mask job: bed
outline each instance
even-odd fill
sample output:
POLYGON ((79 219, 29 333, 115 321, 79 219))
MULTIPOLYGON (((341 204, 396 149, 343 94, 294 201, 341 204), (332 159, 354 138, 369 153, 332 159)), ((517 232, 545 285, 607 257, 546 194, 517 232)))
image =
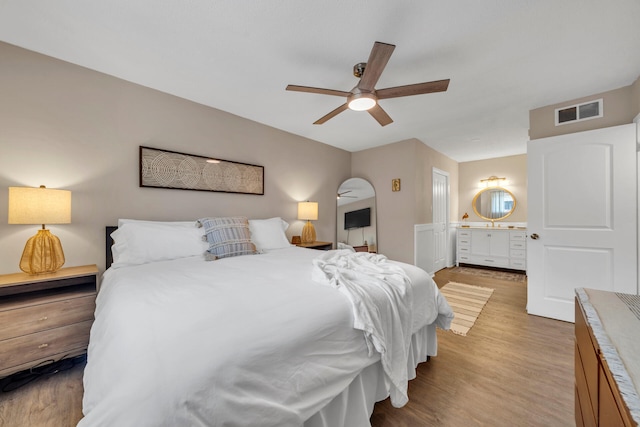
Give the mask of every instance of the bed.
POLYGON ((83 417, 78 426, 296 426, 313 427, 368 426, 374 403, 390 396, 395 407, 406 404, 406 382, 415 377, 415 366, 437 353, 436 326, 447 330, 454 314, 429 275, 417 267, 387 260, 381 255, 342 250, 322 251, 291 246, 284 235, 287 224, 279 218, 256 220, 236 217, 201 221, 206 227, 194 227, 195 221, 167 222, 120 220, 118 230, 107 229, 115 244, 107 243, 108 267, 101 282, 88 351, 88 361, 84 376, 83 417))

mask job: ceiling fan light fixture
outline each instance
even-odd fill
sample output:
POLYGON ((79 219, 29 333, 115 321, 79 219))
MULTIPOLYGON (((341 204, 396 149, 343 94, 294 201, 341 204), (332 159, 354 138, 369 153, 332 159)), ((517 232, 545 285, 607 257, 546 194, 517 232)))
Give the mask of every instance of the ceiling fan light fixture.
POLYGON ((349 97, 348 104, 349 109, 356 111, 365 111, 370 109, 374 107, 377 103, 375 98, 373 94, 367 93, 358 93, 360 94, 355 94, 349 97))

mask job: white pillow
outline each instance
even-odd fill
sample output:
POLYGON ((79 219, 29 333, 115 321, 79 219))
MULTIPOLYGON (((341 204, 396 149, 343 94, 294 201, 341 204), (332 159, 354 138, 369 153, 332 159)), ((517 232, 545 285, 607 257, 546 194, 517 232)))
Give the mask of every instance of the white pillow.
POLYGON ((197 220, 185 221, 151 221, 147 220, 125 219, 118 219, 118 227, 122 227, 125 224, 133 223, 134 224, 142 224, 163 225, 177 227, 198 227, 197 220))
POLYGON ((119 228, 111 234, 114 241, 112 248, 113 259, 115 266, 142 264, 157 261, 174 259, 202 255, 208 248, 207 242, 203 240, 204 233, 202 229, 198 228, 195 221, 189 222, 164 222, 124 220, 119 228))
POLYGON ((277 249, 291 246, 285 234, 285 232, 290 225, 279 217, 275 217, 268 219, 257 219, 249 220, 249 227, 251 234, 251 240, 259 251, 273 249, 277 249))

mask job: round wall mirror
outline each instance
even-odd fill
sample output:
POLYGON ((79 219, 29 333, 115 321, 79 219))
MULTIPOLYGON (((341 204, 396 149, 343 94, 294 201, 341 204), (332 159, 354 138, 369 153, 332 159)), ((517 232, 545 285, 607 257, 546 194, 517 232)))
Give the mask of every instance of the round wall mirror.
POLYGON ((337 226, 336 235, 339 249, 342 245, 352 246, 356 251, 369 252, 376 252, 377 237, 376 218, 376 200, 374 187, 367 180, 360 178, 350 178, 342 183, 339 187, 337 193, 337 226))
POLYGON ((473 210, 478 216, 485 220, 494 221, 504 219, 513 213, 516 206, 516 200, 514 195, 509 191, 501 187, 489 187, 479 191, 475 196, 472 203, 473 210))

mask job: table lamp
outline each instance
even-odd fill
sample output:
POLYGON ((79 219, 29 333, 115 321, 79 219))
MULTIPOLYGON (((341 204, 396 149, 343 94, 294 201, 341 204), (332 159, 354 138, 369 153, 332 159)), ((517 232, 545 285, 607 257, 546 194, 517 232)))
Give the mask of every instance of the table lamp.
POLYGON ((8 224, 42 224, 42 229, 27 241, 19 265, 20 269, 26 273, 31 274, 51 273, 61 268, 65 261, 63 250, 59 238, 52 234, 45 228, 45 224, 66 224, 71 222, 71 191, 54 189, 47 189, 44 185, 39 188, 21 187, 9 187, 8 212, 8 224))
POLYGON ((307 222, 303 228, 301 238, 302 243, 311 243, 316 241, 316 233, 313 224, 309 221, 318 219, 318 202, 298 202, 298 220, 306 220, 307 222))

